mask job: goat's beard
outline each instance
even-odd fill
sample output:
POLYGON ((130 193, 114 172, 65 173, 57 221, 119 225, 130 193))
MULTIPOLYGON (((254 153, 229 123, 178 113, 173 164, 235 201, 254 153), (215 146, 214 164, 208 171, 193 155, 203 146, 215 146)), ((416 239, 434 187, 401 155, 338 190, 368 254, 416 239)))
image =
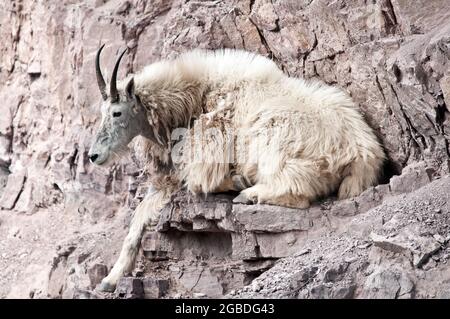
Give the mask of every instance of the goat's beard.
POLYGON ((113 165, 120 161, 120 160, 128 155, 129 155, 129 150, 128 146, 119 146, 121 147, 116 147, 113 149, 109 149, 108 151, 108 155, 105 160, 101 163, 97 164, 97 165, 105 167, 108 167, 113 165))
POLYGON ((113 151, 111 151, 111 157, 116 161, 118 161, 124 157, 128 156, 129 154, 130 149, 129 148, 126 144, 125 146, 121 146, 117 148, 113 151))

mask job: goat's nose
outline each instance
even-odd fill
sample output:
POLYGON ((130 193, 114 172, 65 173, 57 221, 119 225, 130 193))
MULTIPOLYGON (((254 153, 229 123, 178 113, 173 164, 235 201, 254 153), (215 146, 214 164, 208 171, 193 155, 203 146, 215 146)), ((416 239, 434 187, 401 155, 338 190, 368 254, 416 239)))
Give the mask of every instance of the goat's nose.
POLYGON ((92 163, 94 163, 97 158, 98 158, 98 154, 91 154, 93 155, 89 155, 89 158, 92 163))

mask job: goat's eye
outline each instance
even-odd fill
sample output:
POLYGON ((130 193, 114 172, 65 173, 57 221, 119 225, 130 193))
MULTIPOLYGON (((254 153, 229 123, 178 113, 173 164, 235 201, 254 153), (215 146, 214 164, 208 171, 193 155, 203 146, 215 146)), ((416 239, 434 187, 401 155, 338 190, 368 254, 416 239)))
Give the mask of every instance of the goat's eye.
POLYGON ((122 113, 120 112, 113 112, 113 117, 120 117, 122 113))

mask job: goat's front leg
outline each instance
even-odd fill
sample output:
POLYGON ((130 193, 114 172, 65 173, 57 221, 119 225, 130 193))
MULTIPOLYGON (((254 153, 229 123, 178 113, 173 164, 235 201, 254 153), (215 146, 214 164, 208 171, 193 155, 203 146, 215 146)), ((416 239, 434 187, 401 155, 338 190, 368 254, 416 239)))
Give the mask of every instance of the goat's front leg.
POLYGON ((251 185, 242 175, 236 174, 231 174, 231 176, 226 177, 220 185, 211 192, 213 193, 217 193, 231 191, 241 191, 245 189, 250 187, 251 185))
POLYGON ((144 199, 136 209, 132 220, 130 226, 129 232, 125 239, 118 259, 108 276, 103 279, 97 289, 101 291, 111 292, 115 290, 118 281, 123 275, 132 270, 140 244, 144 228, 148 225, 156 225, 159 219, 161 209, 169 202, 171 194, 171 190, 156 190, 151 186, 144 199))

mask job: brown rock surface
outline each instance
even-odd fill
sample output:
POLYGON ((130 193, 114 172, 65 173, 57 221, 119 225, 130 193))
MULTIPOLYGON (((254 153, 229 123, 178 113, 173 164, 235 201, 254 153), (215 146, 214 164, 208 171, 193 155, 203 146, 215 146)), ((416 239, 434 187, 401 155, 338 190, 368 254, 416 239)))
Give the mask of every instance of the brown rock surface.
POLYGON ((447 244, 449 239, 450 178, 446 177, 435 181, 411 193, 385 197, 384 203, 358 216, 332 219, 329 226, 332 231, 322 228, 308 235, 303 246, 308 252, 299 256, 291 256, 281 260, 249 285, 228 295, 230 297, 271 298, 448 298, 450 289, 450 274, 448 269, 449 251, 447 244))
POLYGON ((287 74, 308 78, 317 78, 346 89, 359 104, 368 121, 377 132, 389 156, 384 184, 370 189, 357 198, 338 202, 328 199, 302 211, 268 206, 232 205, 228 195, 212 196, 189 203, 183 193, 174 197, 172 213, 166 208, 155 233, 151 231, 144 239, 143 254, 132 279, 123 279, 122 296, 172 297, 177 296, 260 296, 326 298, 381 297, 398 298, 421 297, 449 297, 448 244, 448 172, 449 149, 450 3, 446 0, 417 0, 414 6, 405 0, 272 1, 262 0, 185 1, 181 0, 92 0, 80 2, 23 0, 0 2, 0 42, 8 44, 0 46, 0 187, 0 297, 63 298, 95 298, 90 290, 117 257, 133 208, 142 198, 145 176, 141 177, 135 153, 108 170, 90 166, 86 156, 99 115, 99 95, 96 87, 93 63, 95 52, 100 43, 107 43, 102 63, 109 75, 118 49, 128 46, 131 53, 124 60, 122 73, 134 71, 160 58, 173 56, 192 48, 238 48, 257 52, 272 58, 287 74))

